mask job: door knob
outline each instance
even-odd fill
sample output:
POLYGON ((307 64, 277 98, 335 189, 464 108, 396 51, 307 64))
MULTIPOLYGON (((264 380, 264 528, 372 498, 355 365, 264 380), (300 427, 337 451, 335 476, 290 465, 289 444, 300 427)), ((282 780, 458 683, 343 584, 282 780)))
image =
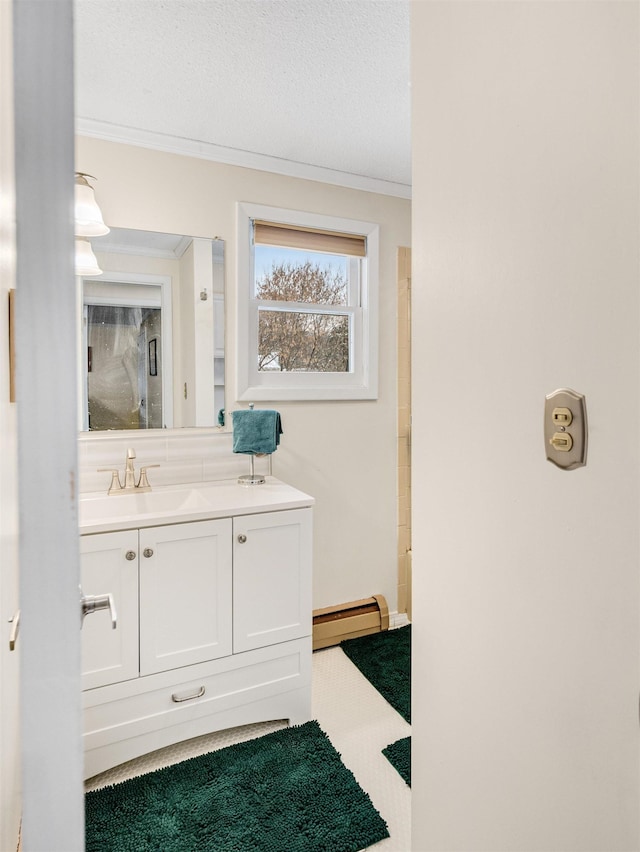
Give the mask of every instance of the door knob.
POLYGON ((19 608, 8 622, 12 625, 11 629, 9 643, 9 651, 15 651, 19 630, 20 620, 20 610, 19 608))
POLYGON ((247 536, 244 534, 239 534, 237 537, 238 542, 241 544, 245 543, 247 540, 247 536))
POLYGON ((116 629, 117 625, 117 615, 112 594, 94 595, 83 595, 81 590, 81 618, 83 623, 85 615, 93 613, 99 610, 108 609, 110 612, 112 624, 112 629, 116 629))

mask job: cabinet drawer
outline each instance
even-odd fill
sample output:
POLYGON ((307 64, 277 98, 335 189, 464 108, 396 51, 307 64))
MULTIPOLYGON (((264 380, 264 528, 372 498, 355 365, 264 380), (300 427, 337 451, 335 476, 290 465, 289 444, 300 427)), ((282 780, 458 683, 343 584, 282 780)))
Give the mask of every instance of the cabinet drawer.
POLYGON ((84 715, 84 742, 86 751, 125 739, 133 738, 204 716, 214 715, 246 703, 311 685, 310 638, 206 663, 89 691, 83 693, 84 715))

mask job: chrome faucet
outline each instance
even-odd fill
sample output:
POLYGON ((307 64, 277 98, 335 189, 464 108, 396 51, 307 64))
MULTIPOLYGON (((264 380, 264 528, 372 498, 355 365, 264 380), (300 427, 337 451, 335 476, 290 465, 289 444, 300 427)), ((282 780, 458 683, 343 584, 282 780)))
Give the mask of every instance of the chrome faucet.
POLYGON ((141 467, 138 478, 136 483, 136 474, 133 460, 137 457, 134 448, 129 448, 127 451, 124 475, 124 484, 121 483, 118 469, 104 468, 98 470, 98 472, 109 472, 113 475, 108 491, 109 495, 127 494, 151 491, 151 487, 148 481, 147 474, 147 469, 153 467, 159 467, 159 464, 149 464, 141 467))
POLYGON ((133 460, 137 457, 134 448, 129 448, 127 451, 124 480, 124 490, 128 490, 135 489, 136 485, 135 480, 135 470, 133 460))

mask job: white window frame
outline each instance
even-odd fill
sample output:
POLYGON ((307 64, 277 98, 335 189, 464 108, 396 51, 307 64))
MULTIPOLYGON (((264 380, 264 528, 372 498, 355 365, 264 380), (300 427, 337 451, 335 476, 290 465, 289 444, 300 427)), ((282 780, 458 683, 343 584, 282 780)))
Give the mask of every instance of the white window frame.
POLYGON ((241 401, 293 400, 335 400, 376 399, 378 395, 378 296, 379 226, 373 223, 249 203, 239 202, 237 206, 237 273, 236 304, 237 311, 236 356, 237 399, 241 401), (258 371, 258 309, 263 308, 302 310, 300 306, 281 302, 265 302, 254 297, 254 256, 252 240, 254 219, 306 228, 357 234, 366 237, 367 253, 361 268, 359 305, 345 306, 310 306, 308 310, 317 313, 333 313, 349 316, 351 324, 350 337, 352 370, 347 373, 323 373, 258 371))

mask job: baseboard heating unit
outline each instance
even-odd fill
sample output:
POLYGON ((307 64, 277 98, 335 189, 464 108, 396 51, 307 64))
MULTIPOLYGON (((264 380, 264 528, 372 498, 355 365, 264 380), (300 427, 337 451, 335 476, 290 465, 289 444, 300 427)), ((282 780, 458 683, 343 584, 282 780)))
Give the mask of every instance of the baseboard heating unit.
POLYGON ((389 629, 389 612, 387 602, 383 595, 375 595, 371 597, 313 611, 313 650, 319 649, 339 644, 343 640, 365 635, 389 629))

